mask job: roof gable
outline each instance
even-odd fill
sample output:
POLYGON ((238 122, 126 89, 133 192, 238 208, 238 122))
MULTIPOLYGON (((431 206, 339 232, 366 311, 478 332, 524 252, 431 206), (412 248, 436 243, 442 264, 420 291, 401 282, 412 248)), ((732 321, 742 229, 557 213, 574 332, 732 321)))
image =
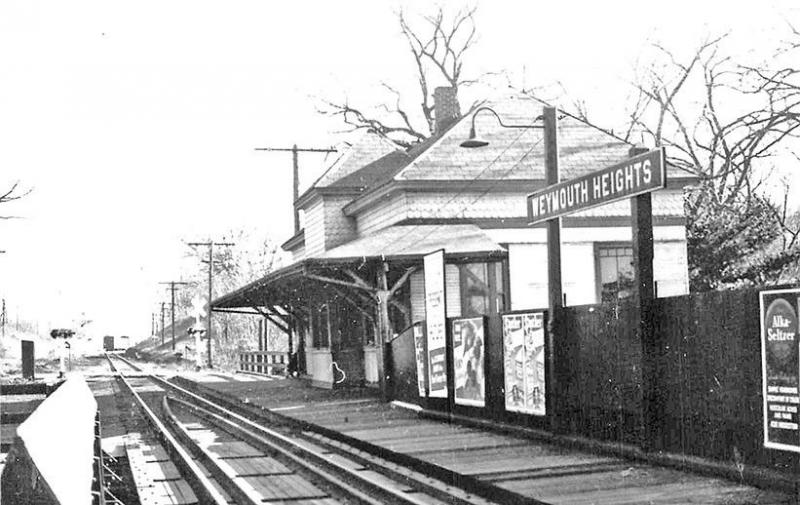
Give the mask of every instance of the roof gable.
POLYGON ((342 186, 336 183, 346 177, 391 153, 402 152, 396 144, 372 131, 365 131, 347 150, 342 153, 314 184, 312 188, 328 187, 334 185, 342 186))

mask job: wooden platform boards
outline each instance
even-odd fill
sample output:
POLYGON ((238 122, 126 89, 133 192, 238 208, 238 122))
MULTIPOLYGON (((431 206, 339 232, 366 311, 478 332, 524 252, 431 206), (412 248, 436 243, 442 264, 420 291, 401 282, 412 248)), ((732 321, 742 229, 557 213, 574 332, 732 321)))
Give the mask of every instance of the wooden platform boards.
MULTIPOLYGON (((139 500, 142 505, 189 505, 198 503, 198 499, 188 483, 184 480, 164 449, 152 436, 143 434, 146 430, 145 423, 138 415, 134 404, 126 400, 115 381, 102 378, 90 379, 89 386, 97 402, 101 420, 101 444, 104 451, 115 457, 126 457, 136 489, 139 500)), ((141 383, 145 380, 136 378, 137 383, 141 383)))
POLYGON ((168 504, 173 505, 189 505, 198 503, 197 498, 189 485, 181 476, 176 466, 172 462, 163 447, 153 440, 136 433, 130 433, 125 438, 126 450, 132 474, 137 488, 140 501, 142 505, 168 504))
POLYGON ((330 497, 328 493, 313 484, 261 450, 245 442, 239 441, 218 429, 212 429, 203 421, 191 415, 177 410, 176 414, 179 420, 187 429, 190 436, 227 476, 232 478, 254 502, 280 503, 284 502, 299 505, 332 505, 339 502, 330 497))
POLYGON ((400 452, 548 503, 624 504, 631 503, 673 504, 684 503, 723 504, 769 504, 792 503, 792 498, 786 494, 743 485, 721 478, 714 478, 614 457, 593 454, 542 442, 419 418, 415 412, 380 402, 372 390, 351 391, 313 389, 296 380, 287 379, 260 383, 204 382, 204 386, 262 405, 285 415, 314 423, 391 450, 400 452))

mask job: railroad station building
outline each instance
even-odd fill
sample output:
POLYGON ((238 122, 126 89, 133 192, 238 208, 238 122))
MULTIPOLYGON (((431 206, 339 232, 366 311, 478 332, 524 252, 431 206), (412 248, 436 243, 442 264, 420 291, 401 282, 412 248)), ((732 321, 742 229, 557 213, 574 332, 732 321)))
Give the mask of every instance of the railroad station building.
MULTIPOLYGON (((543 132, 540 128, 504 128, 489 114, 475 116, 475 127, 489 144, 479 149, 464 149, 461 144, 470 134, 472 114, 461 116, 452 90, 440 87, 436 92, 437 130, 431 138, 407 150, 369 131, 340 155, 321 177, 294 203, 304 216, 302 228, 282 245, 294 262, 213 301, 214 310, 256 308, 291 331, 291 352, 296 353, 298 372, 314 384, 325 388, 380 383, 379 364, 390 359, 414 362, 414 356, 387 356, 375 341, 411 338, 415 325, 426 319, 424 255, 444 249, 447 318, 485 317, 484 352, 494 365, 486 371, 487 395, 502 389, 502 315, 512 311, 547 308, 548 299, 546 228, 528 225, 526 195, 545 186, 543 132)), ((624 200, 561 218, 562 286, 566 306, 613 301, 629 297, 633 283, 631 214, 630 201, 624 200)), ((683 188, 695 180, 671 167, 667 171, 667 188, 653 193, 654 277, 658 297, 686 294, 689 290, 683 188)), ((604 130, 559 111, 558 134, 560 179, 571 179, 626 160, 634 146, 604 130)), ((540 114, 545 103, 525 95, 511 95, 481 104, 492 108, 505 124, 531 125, 540 114)), ((394 348, 404 349, 413 354, 413 345, 394 348)))

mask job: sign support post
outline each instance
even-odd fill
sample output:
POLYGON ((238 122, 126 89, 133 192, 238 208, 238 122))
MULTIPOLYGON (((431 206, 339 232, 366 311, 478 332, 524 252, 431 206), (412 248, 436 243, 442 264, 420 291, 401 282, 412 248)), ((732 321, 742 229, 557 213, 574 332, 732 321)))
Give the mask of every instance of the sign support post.
MULTIPOLYGON (((547 387, 553 392, 559 382, 556 372, 556 363, 555 354, 557 349, 561 350, 564 342, 560 342, 562 334, 563 318, 562 311, 563 301, 561 270, 560 221, 558 217, 547 221, 548 282, 548 316, 547 347, 549 351, 547 355, 547 387)), ((544 136, 545 176, 547 186, 559 183, 558 154, 558 121, 555 107, 543 107, 544 136)), ((550 414, 551 429, 556 432, 561 430, 558 416, 563 413, 560 408, 554 408, 553 404, 559 400, 553 395, 545 395, 546 399, 550 404, 546 405, 546 410, 550 414)))
MULTIPOLYGON (((658 347, 654 341, 653 306, 655 297, 653 260, 654 256, 654 243, 652 217, 652 200, 650 192, 631 197, 632 238, 635 287, 634 292, 637 314, 638 327, 636 328, 642 351, 642 393, 641 446, 646 451, 654 449, 654 442, 660 439, 657 382, 656 378, 657 368, 656 363, 658 347)), ((634 147, 628 152, 631 158, 647 152, 646 148, 634 147)))
MULTIPOLYGON (((644 379, 642 390, 642 412, 639 422, 642 449, 651 450, 659 434, 658 392, 653 377, 657 371, 656 360, 659 346, 654 342, 653 319, 653 307, 655 295, 653 273, 653 257, 654 253, 651 192, 666 187, 666 169, 663 148, 650 151, 636 148, 629 150, 630 160, 563 182, 558 182, 557 131, 556 112, 554 108, 544 107, 545 170, 547 186, 529 195, 527 199, 528 225, 547 222, 548 250, 548 301, 549 317, 547 343, 551 350, 547 361, 550 392, 569 381, 566 368, 560 364, 569 362, 570 358, 564 330, 563 297, 561 281, 560 229, 558 219, 576 212, 626 199, 631 201, 632 236, 636 285, 634 291, 637 315, 637 331, 643 355, 642 372, 644 379)), ((565 414, 559 399, 548 395, 548 409, 555 414, 550 416, 551 428, 555 432, 565 429, 559 418, 565 414)))

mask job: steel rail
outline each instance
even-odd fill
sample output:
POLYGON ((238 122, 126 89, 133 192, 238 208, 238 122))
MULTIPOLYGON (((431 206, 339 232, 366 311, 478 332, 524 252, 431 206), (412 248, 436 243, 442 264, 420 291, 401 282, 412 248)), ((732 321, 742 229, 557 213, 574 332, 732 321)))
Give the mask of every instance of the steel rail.
POLYGON ((168 401, 169 396, 165 395, 162 399, 162 409, 166 417, 166 423, 173 428, 173 430, 179 440, 208 469, 220 485, 235 499, 236 503, 241 505, 246 504, 255 505, 262 502, 261 497, 254 497, 249 494, 241 487, 235 484, 232 477, 228 475, 212 457, 195 441, 190 436, 188 430, 177 418, 170 407, 168 401), (219 479, 220 475, 224 479, 219 479))
POLYGON ((135 390, 123 373, 117 371, 120 379, 134 397, 141 408, 145 412, 147 420, 161 440, 165 443, 167 451, 172 457, 175 463, 178 463, 183 470, 182 475, 193 485, 192 487, 201 503, 212 505, 228 505, 227 499, 216 489, 214 485, 194 461, 191 456, 172 434, 135 390))
MULTIPOLYGON (((137 366, 132 363, 127 359, 121 356, 115 355, 113 355, 114 358, 119 360, 123 362, 128 366, 132 368, 135 371, 140 372, 144 371, 139 367, 137 366)), ((109 361, 111 361, 111 356, 113 356, 106 353, 106 356, 109 361)), ((112 368, 114 368, 116 372, 117 371, 113 364, 112 363, 112 368)))
MULTIPOLYGON (((208 387, 178 376, 177 379, 230 409, 236 409, 257 418, 270 419, 298 431, 314 433, 338 443, 405 468, 414 468, 428 479, 434 479, 450 487, 456 488, 490 502, 514 505, 549 505, 548 503, 489 483, 469 475, 461 474, 447 468, 399 452, 395 452, 326 427, 271 411, 263 406, 242 403, 238 400, 225 397, 220 393, 208 387)), ((177 391, 186 391, 191 397, 212 405, 214 404, 197 394, 171 382, 163 381, 177 391)), ((424 482, 414 479, 420 486, 425 486, 424 482)))
MULTIPOLYGON (((174 402, 184 408, 223 431, 239 439, 255 445, 269 453, 278 453, 283 458, 290 460, 294 465, 298 466, 318 479, 324 480, 328 487, 333 487, 350 498, 355 498, 365 503, 373 505, 382 505, 387 503, 383 500, 379 500, 358 488, 341 481, 340 476, 324 470, 320 466, 335 467, 342 472, 345 468, 304 447, 277 433, 270 434, 280 437, 285 443, 292 444, 293 448, 305 455, 313 458, 315 463, 310 463, 290 450, 277 444, 230 420, 224 418, 210 411, 176 398, 165 396, 164 403, 174 402)), ((416 500, 410 500, 400 493, 369 482, 370 490, 386 494, 391 494, 393 499, 414 505, 426 505, 430 502, 416 500)), ((167 406, 169 415, 173 416, 173 422, 188 434, 188 430, 183 427, 167 406)), ((354 476, 364 485, 366 481, 362 477, 354 476)))
MULTIPOLYGON (((340 475, 332 480, 322 477, 325 481, 339 489, 343 492, 368 503, 384 503, 375 500, 368 495, 359 496, 356 488, 342 489, 341 477, 346 476, 358 482, 375 493, 382 493, 389 499, 401 501, 410 505, 420 505, 431 503, 399 489, 387 488, 377 484, 357 471, 331 460, 323 455, 314 453, 307 446, 253 421, 222 405, 155 375, 148 374, 148 378, 160 385, 165 390, 171 390, 207 406, 214 411, 201 408, 195 405, 172 398, 169 401, 177 401, 196 411, 199 417, 210 416, 217 423, 228 424, 229 428, 240 432, 231 435, 242 438, 241 434, 257 445, 268 444, 271 451, 277 450, 263 437, 272 437, 313 459, 317 465, 323 465, 340 475), (244 425, 239 427, 230 418, 244 425), (253 433, 253 429, 264 434, 253 433), (221 412, 220 416, 212 411, 221 412)), ((364 449, 334 438, 326 437, 327 433, 319 433, 324 437, 336 443, 307 437, 314 440, 314 444, 322 443, 331 446, 333 451, 340 453, 386 475, 386 477, 397 482, 400 488, 409 482, 413 483, 416 491, 432 498, 461 504, 476 503, 475 499, 485 502, 497 503, 499 497, 503 503, 528 504, 543 504, 541 502, 496 488, 490 490, 482 488, 477 494, 474 489, 462 490, 459 485, 441 481, 441 485, 431 484, 436 478, 426 472, 422 473, 412 470, 407 473, 395 469, 373 459, 377 454, 367 457, 363 454, 353 453, 353 449, 363 451, 364 449), (467 493, 466 497, 453 495, 451 487, 463 493, 467 493), (342 443, 352 446, 352 450, 341 446, 342 443), (467 495, 473 493, 472 498, 467 495)), ((308 472, 316 473, 320 470, 313 467, 305 468, 309 463, 301 460, 299 464, 308 472)), ((130 366, 137 368, 119 356, 114 356, 130 366)), ((394 465, 400 463, 389 458, 394 465)), ((227 492, 232 492, 227 487, 223 486, 227 492)), ((289 458, 295 456, 289 451, 289 458)))
MULTIPOLYGON (((453 495, 453 489, 469 494, 458 486, 441 482, 441 487, 430 483, 435 477, 414 471, 402 472, 375 461, 375 455, 367 456, 352 453, 356 446, 349 450, 338 440, 339 445, 314 438, 313 444, 327 444, 332 452, 336 452, 384 474, 388 478, 397 482, 412 482, 419 492, 434 498, 456 504, 493 503, 516 503, 528 505, 535 503, 539 505, 543 502, 524 500, 499 500, 475 494, 470 498, 453 495)), ((374 487, 375 483, 351 468, 337 464, 326 457, 309 450, 305 445, 249 419, 234 411, 206 398, 159 377, 154 377, 155 381, 164 384, 164 386, 207 406, 221 413, 220 419, 225 422, 231 422, 226 417, 235 419, 249 427, 288 444, 325 465, 336 465, 336 471, 362 482, 367 486, 374 487)), ((401 491, 396 497, 407 502, 416 499, 401 491)), ((193 408, 202 409, 193 404, 186 404, 193 408)), ((430 503, 423 500, 418 503, 430 503)))
POLYGON ((266 448, 268 452, 278 453, 318 479, 322 479, 328 487, 334 488, 347 497, 369 505, 382 505, 386 503, 386 499, 377 499, 372 493, 377 493, 397 503, 412 505, 428 505, 431 501, 421 499, 397 489, 380 485, 361 475, 356 471, 346 466, 330 460, 323 455, 316 453, 303 445, 275 431, 257 424, 229 410, 170 383, 159 377, 150 375, 149 379, 164 386, 162 389, 178 389, 183 394, 188 395, 202 401, 219 412, 263 433, 260 435, 245 427, 210 411, 184 401, 166 396, 162 400, 167 424, 161 424, 152 411, 135 391, 122 372, 117 372, 148 414, 158 422, 157 429, 172 436, 166 425, 172 426, 176 435, 176 442, 195 456, 206 466, 220 485, 239 502, 253 504, 260 502, 234 483, 232 478, 200 447, 190 437, 188 431, 177 418, 167 402, 176 402, 217 427, 240 439, 266 448), (343 474, 358 482, 361 487, 368 489, 368 493, 341 480, 343 474), (300 452, 314 461, 313 465, 291 451, 300 452), (290 446, 291 450, 281 446, 265 437, 270 437, 290 446))

